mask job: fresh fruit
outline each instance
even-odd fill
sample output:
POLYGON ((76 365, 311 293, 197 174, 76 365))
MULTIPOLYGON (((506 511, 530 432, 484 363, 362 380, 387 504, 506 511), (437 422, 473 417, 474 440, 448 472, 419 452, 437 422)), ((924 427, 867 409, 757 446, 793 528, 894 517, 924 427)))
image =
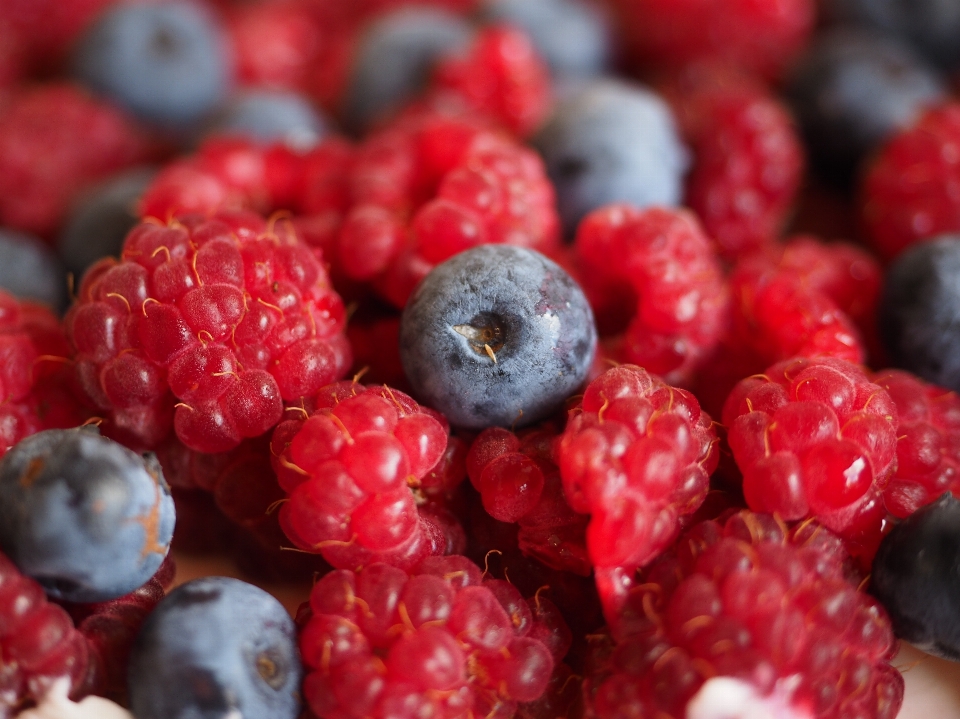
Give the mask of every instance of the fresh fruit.
POLYGON ((0 228, 0 289, 5 291, 21 299, 31 300, 45 304, 56 312, 60 312, 66 302, 66 275, 57 258, 48 247, 35 237, 15 231, 0 228))
POLYGON ((329 131, 329 123, 304 96, 291 92, 260 90, 249 90, 236 93, 217 114, 205 129, 205 134, 237 136, 253 139, 263 144, 284 143, 300 151, 306 150, 317 144, 329 131))
POLYGON ((476 429, 492 426, 523 426, 539 421, 559 409, 567 397, 583 384, 597 348, 593 314, 580 288, 564 270, 538 252, 505 245, 486 245, 463 252, 436 267, 416 289, 402 316, 400 330, 401 360, 415 396, 444 414, 453 426, 476 429))
POLYGON ((138 588, 153 576, 168 553, 175 523, 174 504, 155 456, 142 457, 111 440, 98 435, 94 427, 71 430, 45 430, 23 440, 0 459, 0 548, 22 571, 40 583, 49 596, 75 602, 95 602, 113 599, 138 588))
POLYGON ((296 719, 300 709, 299 691, 302 669, 298 653, 295 626, 283 606, 264 590, 236 579, 206 576, 176 588, 157 607, 146 621, 131 651, 129 669, 130 706, 137 719, 185 719, 206 715, 261 717, 276 719, 296 719))

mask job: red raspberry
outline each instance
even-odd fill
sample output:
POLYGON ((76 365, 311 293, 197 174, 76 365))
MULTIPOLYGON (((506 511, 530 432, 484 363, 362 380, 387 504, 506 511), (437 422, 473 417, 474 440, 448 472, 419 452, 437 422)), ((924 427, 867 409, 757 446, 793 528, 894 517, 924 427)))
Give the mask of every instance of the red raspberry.
POLYGON ((889 664, 897 648, 889 619, 878 602, 845 581, 842 544, 820 526, 806 524, 789 531, 772 516, 741 511, 722 522, 707 521, 689 530, 673 551, 649 568, 630 595, 617 644, 608 647, 584 686, 589 716, 598 719, 647 716, 697 717, 742 715, 793 717, 894 719, 902 703, 904 686, 900 673, 889 664))
POLYGON ((20 301, 0 289, 0 458, 12 446, 26 437, 44 429, 75 427, 85 421, 87 414, 68 390, 70 372, 68 364, 69 348, 58 318, 46 306, 20 301))
POLYGON ((888 140, 866 171, 861 186, 861 218, 872 246, 885 259, 890 260, 912 244, 935 235, 960 230, 960 154, 957 149, 960 138, 960 103, 955 102, 928 110, 909 128, 901 131, 888 140))
POLYGON ((896 370, 885 370, 872 375, 872 381, 887 391, 896 406, 899 422, 897 433, 897 468, 884 492, 884 500, 887 510, 897 517, 905 518, 921 507, 934 501, 947 491, 960 495, 960 398, 953 392, 926 382, 904 371, 896 370))
POLYGON ((518 136, 525 136, 536 130, 545 119, 550 107, 551 93, 549 70, 526 34, 517 29, 509 27, 489 27, 479 31, 473 46, 465 56, 454 56, 442 60, 435 70, 431 90, 441 95, 452 94, 470 110, 487 115, 518 136))
POLYGON ((271 444, 279 483, 291 498, 280 509, 280 522, 291 541, 305 551, 318 552, 335 567, 354 568, 378 561, 409 568, 429 554, 444 554, 450 538, 444 527, 450 520, 444 511, 433 506, 431 500, 441 500, 462 480, 465 446, 455 438, 449 438, 449 428, 441 415, 419 405, 406 394, 386 386, 369 387, 345 381, 324 388, 312 402, 314 410, 309 417, 285 421, 276 428, 271 444))
POLYGON ((544 598, 525 600, 514 586, 502 580, 482 580, 480 569, 464 557, 452 556, 428 560, 410 574, 385 564, 373 564, 359 571, 339 570, 326 575, 314 585, 310 599, 311 616, 303 628, 300 638, 301 654, 309 672, 304 681, 305 701, 320 719, 340 717, 462 716, 513 717, 521 704, 539 699, 546 692, 554 668, 569 648, 569 632, 556 612, 537 611, 549 602, 544 598))
POLYGON ((591 516, 586 535, 587 547, 608 622, 613 624, 633 570, 650 562, 672 543, 680 529, 680 518, 697 510, 708 492, 710 475, 718 462, 717 438, 710 417, 702 412, 692 393, 672 387, 639 367, 626 365, 609 370, 588 385, 579 406, 572 413, 556 452, 567 502, 576 511, 591 516))
POLYGON ((69 205, 83 188, 115 172, 145 159, 149 153, 145 139, 127 117, 111 106, 94 99, 72 85, 61 83, 26 89, 16 94, 0 117, 0 224, 47 236, 57 229, 69 205))
POLYGON ((592 565, 587 555, 585 531, 589 518, 572 510, 565 499, 559 469, 554 459, 554 445, 559 433, 556 427, 545 424, 523 430, 518 434, 502 428, 490 428, 480 433, 471 444, 467 459, 467 472, 473 486, 481 495, 484 508, 495 519, 501 522, 515 522, 520 526, 517 537, 519 549, 527 556, 532 557, 549 567, 587 576, 592 572, 592 565))
POLYGON ((576 235, 575 246, 583 287, 595 311, 601 331, 606 333, 626 324, 624 315, 633 308, 619 354, 624 361, 638 364, 674 383, 685 383, 719 341, 727 325, 728 291, 714 243, 705 235, 693 215, 685 211, 654 208, 639 210, 627 205, 611 205, 592 212, 581 222, 576 235))
POLYGON ((741 68, 771 79, 778 77, 805 47, 815 24, 816 0, 612 0, 632 55, 640 62, 657 67, 677 68, 699 61, 716 61, 741 68))
POLYGON ((481 244, 504 243, 527 247, 549 254, 559 243, 559 222, 554 204, 554 193, 539 156, 508 137, 483 129, 479 121, 421 109, 407 114, 368 138, 359 148, 348 177, 353 204, 339 234, 339 258, 343 272, 353 280, 372 280, 379 293, 398 307, 403 307, 414 286, 437 264, 462 251, 481 244))
POLYGON ((100 12, 117 0, 5 0, 3 4, 4 15, 18 30, 30 52, 31 64, 42 70, 56 69, 79 36, 100 12))
POLYGON ((80 688, 86 676, 88 657, 87 644, 64 609, 47 601, 42 588, 37 582, 21 574, 9 559, 0 552, 0 658, 3 668, 0 678, 0 719, 12 718, 22 706, 41 697, 58 678, 69 677, 72 692, 80 688))
POLYGON ((77 301, 64 321, 76 354, 77 377, 85 393, 109 420, 106 430, 139 447, 154 447, 173 429, 184 445, 201 452, 223 452, 272 428, 282 416, 282 400, 295 401, 341 376, 350 365, 349 348, 343 335, 344 309, 318 258, 299 239, 289 222, 268 223, 252 213, 220 213, 209 219, 184 215, 166 224, 146 220, 127 235, 120 261, 109 258, 93 266, 85 275, 77 301))
POLYGON ((860 367, 840 359, 823 357, 814 359, 798 358, 772 365, 765 373, 742 380, 728 397, 722 415, 733 457, 743 476, 743 491, 748 506, 755 511, 774 512, 788 522, 814 516, 828 528, 848 540, 854 553, 863 556, 873 553, 886 514, 881 496, 897 467, 897 409, 890 395, 880 386, 871 382, 860 367))
POLYGON ((687 182, 686 204, 697 213, 708 235, 715 239, 725 257, 732 258, 769 244, 777 239, 797 196, 804 169, 803 148, 789 113, 761 84, 733 73, 698 68, 675 76, 664 89, 676 113, 686 140, 694 151, 694 164, 687 182))

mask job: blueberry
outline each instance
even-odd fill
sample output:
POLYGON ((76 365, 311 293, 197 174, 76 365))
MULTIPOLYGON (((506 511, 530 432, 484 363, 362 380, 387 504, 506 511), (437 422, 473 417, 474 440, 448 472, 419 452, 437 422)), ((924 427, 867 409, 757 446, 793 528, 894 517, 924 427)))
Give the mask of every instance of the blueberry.
POLYGON ((582 385, 593 360, 597 339, 592 311, 578 284, 559 266, 534 250, 504 245, 485 245, 468 250, 435 267, 416 289, 403 312, 400 329, 401 361, 411 386, 421 401, 445 414, 453 425, 473 430, 491 426, 521 426, 539 421, 553 412, 582 385))
POLYGON ((960 392, 960 235, 948 235, 923 242, 904 251, 887 270, 884 280, 879 309, 880 332, 883 343, 892 363, 913 373, 930 382, 960 392))
POLYGON ((588 84, 558 104, 553 115, 535 137, 533 143, 543 157, 549 175, 556 189, 558 208, 566 236, 572 238, 581 219, 595 208, 616 202, 626 202, 642 208, 654 205, 677 206, 682 200, 683 176, 688 164, 688 154, 679 137, 673 116, 668 106, 658 95, 640 86, 613 80, 597 80, 588 84))
POLYGON ((553 78, 558 81, 596 77, 611 68, 611 31, 605 15, 596 6, 577 0, 486 0, 482 3, 479 13, 481 19, 488 22, 503 22, 519 27, 529 35, 535 46, 550 68, 553 78))
POLYGON ((238 135, 264 143, 282 142, 299 149, 307 149, 318 143, 328 132, 328 122, 306 97, 294 92, 275 90, 246 90, 233 96, 222 109, 218 111, 210 125, 206 129, 206 134, 238 135))
POLYGON ((194 580, 178 587, 160 602, 144 624, 131 651, 128 668, 128 680, 131 711, 139 719, 295 719, 300 711, 299 690, 302 668, 298 651, 295 625, 281 604, 268 593, 250 584, 231 578, 211 576, 194 580))
POLYGON ((826 34, 810 48, 793 73, 788 92, 813 162, 823 177, 840 186, 849 185, 861 159, 895 131, 911 124, 925 106, 936 103, 945 97, 947 90, 938 73, 909 47, 878 33, 865 30, 838 29, 826 34))
POLYGON ((108 601, 140 587, 153 576, 168 552, 175 521, 173 501, 156 458, 150 454, 143 457, 89 428, 70 430, 46 430, 20 441, 0 461, 0 549, 26 574, 37 580, 51 597, 74 602, 108 601))
POLYGON ((433 66, 441 56, 467 47, 472 37, 472 28, 466 20, 452 13, 436 8, 414 6, 393 11, 380 17, 367 28, 358 42, 341 109, 344 127, 360 136, 377 121, 388 115, 421 91, 427 83, 433 66))
POLYGON ((37 238, 17 231, 0 228, 0 289, 20 298, 33 300, 44 303, 56 311, 60 311, 65 307, 67 299, 67 285, 66 274, 58 259, 43 242, 37 238))
POLYGON ((73 59, 73 73, 83 83, 95 91, 101 93, 147 122, 177 130, 188 128, 205 116, 225 99, 230 85, 229 49, 224 29, 200 6, 192 2, 176 1, 162 4, 118 4, 104 12, 79 40, 73 59))
POLYGON ((873 562, 870 589, 889 613, 897 636, 930 653, 960 662, 960 502, 947 493, 938 501, 921 508, 894 528, 883 540, 873 562))
POLYGON ((58 254, 66 267, 79 281, 87 267, 103 257, 119 255, 126 235, 140 220, 135 206, 156 173, 153 167, 140 167, 119 174, 92 188, 75 203, 64 224, 57 246, 58 254))

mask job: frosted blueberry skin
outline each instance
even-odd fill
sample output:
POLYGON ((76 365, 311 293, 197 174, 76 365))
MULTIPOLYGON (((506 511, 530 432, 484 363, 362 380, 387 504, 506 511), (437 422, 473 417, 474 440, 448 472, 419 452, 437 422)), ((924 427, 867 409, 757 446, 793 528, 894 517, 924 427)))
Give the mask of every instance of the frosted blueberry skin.
POLYGON ((302 672, 294 623, 280 603, 267 592, 239 580, 223 577, 204 577, 181 585, 161 601, 145 622, 131 651, 128 668, 130 707, 137 719, 226 719, 234 716, 246 719, 296 719, 300 710, 299 690, 302 672))
POLYGON ((912 246, 899 255, 886 272, 879 307, 880 336, 892 363, 917 375, 927 381, 960 392, 960 235, 946 235, 912 246))
POLYGON ((305 150, 317 144, 329 131, 329 123, 306 97, 295 92, 274 90, 248 90, 235 94, 216 114, 206 129, 206 135, 220 135, 239 136, 264 144, 281 142, 297 149, 305 150))
POLYGON ((651 206, 678 206, 683 198, 683 177, 689 163, 689 155, 679 136, 671 110, 658 95, 638 85, 607 79, 590 82, 560 102, 549 120, 533 139, 533 144, 543 158, 549 176, 556 190, 557 206, 567 239, 572 239, 580 220, 595 208, 618 202, 630 203, 642 209, 651 206))
POLYGON ((19 298, 44 303, 56 312, 63 310, 68 302, 66 273, 55 254, 42 242, 37 238, 17 231, 0 228, 0 289, 19 298))
POLYGON ((193 2, 180 1, 160 4, 119 4, 103 13, 79 40, 71 63, 74 76, 93 91, 106 96, 146 122, 177 131, 186 129, 203 118, 225 99, 231 84, 230 53, 226 32, 202 6, 193 2))
POLYGON ((400 331, 400 351, 403 368, 418 400, 443 413, 455 427, 478 429, 493 426, 518 427, 537 422, 559 409, 583 384, 596 352, 597 335, 592 311, 579 285, 558 265, 535 251, 507 245, 485 245, 468 250, 437 266, 419 285, 402 313, 400 331))
POLYGON ((37 580, 51 597, 73 602, 97 602, 110 600, 136 590, 153 576, 168 553, 175 522, 174 503, 156 458, 151 454, 141 456, 96 432, 95 428, 68 430, 46 430, 20 441, 0 461, 0 549, 27 575, 37 580))
POLYGON ((341 105, 341 118, 345 129, 359 136, 365 134, 372 126, 411 99, 427 85, 434 65, 441 56, 467 47, 473 36, 473 29, 465 19, 451 12, 436 8, 414 6, 397 10, 382 16, 368 26, 356 46, 352 67, 341 105))
POLYGON ((928 652, 955 661, 960 661, 960 502, 947 493, 936 502, 921 508, 894 528, 883 540, 873 562, 870 590, 879 600, 890 615, 896 636, 928 652))

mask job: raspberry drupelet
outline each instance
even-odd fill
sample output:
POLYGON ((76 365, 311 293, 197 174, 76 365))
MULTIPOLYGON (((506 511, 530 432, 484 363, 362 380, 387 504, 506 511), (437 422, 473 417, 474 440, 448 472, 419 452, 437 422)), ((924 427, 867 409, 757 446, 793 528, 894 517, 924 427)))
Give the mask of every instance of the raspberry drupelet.
POLYGON ((554 670, 570 647, 570 631, 548 599, 539 595, 526 600, 512 584, 502 580, 484 580, 480 569, 464 556, 429 558, 411 573, 383 564, 372 564, 359 571, 340 570, 329 573, 313 586, 309 606, 312 614, 300 634, 301 654, 309 672, 304 681, 305 702, 320 719, 369 717, 375 719, 433 716, 515 717, 519 704, 536 701, 546 692, 554 670))
POLYGON ((741 511, 721 521, 706 521, 690 529, 672 551, 649 568, 629 597, 622 621, 623 634, 597 648, 597 667, 583 685, 588 717, 661 716, 697 718, 728 716, 789 717, 793 719, 895 719, 903 699, 903 679, 890 662, 897 648, 890 622, 881 605, 846 580, 843 564, 845 554, 838 538, 809 522, 791 530, 770 515, 741 511))
POLYGON ((756 512, 773 512, 787 522, 813 517, 846 540, 852 553, 868 562, 880 539, 886 515, 882 495, 895 470, 897 461, 898 411, 893 399, 881 386, 874 384, 860 367, 838 358, 795 358, 770 366, 763 375, 750 376, 738 383, 726 401, 722 416, 732 454, 743 476, 743 492, 748 506, 756 512))
POLYGON ((575 247, 582 285, 593 307, 601 334, 626 328, 617 353, 623 361, 637 364, 675 384, 687 383, 698 368, 709 356, 727 328, 729 293, 715 245, 705 234, 694 216, 687 211, 658 208, 639 210, 628 205, 611 205, 592 212, 581 223, 576 236, 575 247))
POLYGON ((0 553, 0 661, 4 669, 0 676, 0 719, 10 719, 24 706, 42 697, 55 681, 63 677, 69 678, 72 692, 80 689, 86 676, 88 661, 88 649, 85 639, 74 627, 73 621, 64 609, 47 601, 42 588, 37 582, 19 573, 14 564, 4 555, 0 553))
POLYGON ((149 218, 129 232, 120 260, 108 258, 94 265, 83 278, 78 299, 64 321, 76 355, 77 378, 84 392, 106 419, 103 430, 141 448, 155 447, 172 429, 186 446, 200 452, 222 452, 270 430, 281 418, 284 401, 296 401, 343 375, 350 365, 350 350, 343 333, 345 318, 343 303, 329 283, 322 264, 286 221, 267 221, 254 213, 222 212, 211 217, 183 216, 164 223, 149 218))
POLYGON ((648 563, 669 546, 679 533, 681 517, 692 514, 704 500, 709 488, 709 478, 718 461, 717 437, 711 418, 701 410, 693 394, 673 387, 639 367, 626 365, 610 369, 589 384, 578 407, 573 410, 557 449, 557 458, 566 498, 573 511, 591 515, 585 538, 607 622, 614 626, 634 571, 648 563))
POLYGON ((301 549, 321 554, 335 568, 354 568, 382 561, 408 570, 425 556, 444 554, 462 542, 462 534, 451 515, 443 508, 443 500, 463 478, 466 447, 459 439, 449 437, 449 427, 442 415, 419 405, 406 394, 385 386, 364 386, 355 382, 343 381, 324 388, 310 402, 309 417, 285 420, 275 429, 271 444, 280 485, 291 497, 280 509, 280 522, 289 539, 301 549))

